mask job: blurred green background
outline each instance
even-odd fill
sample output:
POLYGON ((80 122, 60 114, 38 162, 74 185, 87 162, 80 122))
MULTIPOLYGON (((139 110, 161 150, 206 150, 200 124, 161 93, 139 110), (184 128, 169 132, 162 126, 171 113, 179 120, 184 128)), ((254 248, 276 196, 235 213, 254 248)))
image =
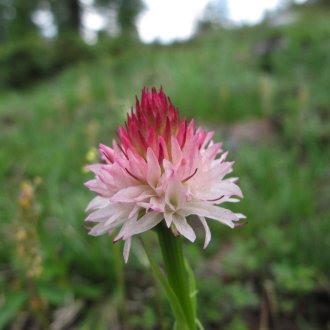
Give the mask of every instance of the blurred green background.
MULTIPOLYGON (((330 3, 326 1, 308 1, 300 5, 288 2, 280 11, 268 15, 261 23, 251 26, 232 26, 211 5, 199 23, 197 31, 191 40, 164 45, 158 42, 143 44, 138 38, 135 22, 144 4, 136 0, 93 1, 93 5, 102 11, 110 8, 115 15, 109 16, 118 29, 115 35, 100 30, 97 42, 87 44, 82 33, 82 1, 1 0, 0 5, 0 164, 1 191, 0 196, 0 329, 169 329, 172 323, 171 314, 163 293, 156 285, 139 242, 134 242, 129 263, 123 266, 121 242, 113 246, 111 237, 89 237, 84 222, 86 205, 93 196, 82 184, 92 176, 83 169, 86 164, 96 161, 98 142, 109 144, 143 86, 163 87, 183 116, 193 117, 206 128, 215 130, 217 140, 223 140, 231 159, 236 161, 234 175, 239 177, 245 198, 232 208, 248 216, 248 225, 234 230, 211 222, 212 242, 206 250, 202 249, 202 230, 196 244, 185 244, 186 253, 196 274, 198 287, 199 315, 206 329, 291 329, 330 329, 330 169, 330 3), (51 14, 54 36, 44 36, 34 17, 37 11, 46 9, 51 14)), ((152 232, 145 235, 148 246, 157 254, 157 243, 152 232)))

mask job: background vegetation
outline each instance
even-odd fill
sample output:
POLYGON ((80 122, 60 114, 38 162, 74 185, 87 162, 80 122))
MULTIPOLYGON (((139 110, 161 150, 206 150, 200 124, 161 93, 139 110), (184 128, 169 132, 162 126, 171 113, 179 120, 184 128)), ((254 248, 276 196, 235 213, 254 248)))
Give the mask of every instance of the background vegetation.
MULTIPOLYGON (((85 208, 92 195, 82 184, 92 176, 83 169, 85 165, 98 159, 96 148, 99 142, 109 143, 143 86, 162 86, 183 115, 195 118, 207 128, 214 129, 235 162, 235 170, 246 198, 234 208, 248 216, 249 225, 233 230, 211 223, 213 239, 207 251, 202 249, 202 237, 194 244, 184 245, 197 277, 199 290, 199 315, 207 329, 329 329, 330 325, 330 241, 328 237, 330 229, 330 174, 329 170, 330 116, 330 15, 327 4, 293 7, 266 20, 258 26, 229 29, 218 23, 202 24, 196 36, 188 42, 164 46, 157 44, 143 45, 134 38, 134 21, 141 4, 135 3, 128 21, 117 19, 122 32, 116 37, 103 36, 95 46, 86 45, 79 36, 81 23, 75 17, 64 23, 57 21, 58 31, 71 30, 52 39, 43 39, 30 20, 29 8, 22 9, 25 14, 19 14, 19 6, 11 2, 18 16, 2 28, 0 51, 0 138, 0 178, 2 188, 0 202, 0 328, 18 329, 66 329, 168 329, 171 324, 170 312, 161 291, 155 284, 141 247, 135 241, 129 263, 123 266, 120 243, 113 245, 110 237, 89 237, 84 226, 85 208), (295 16, 293 22, 282 25, 274 24, 278 18, 288 14, 295 16)), ((151 249, 156 244, 153 232, 144 236, 151 249)), ((130 1, 112 4, 118 13, 130 1)))

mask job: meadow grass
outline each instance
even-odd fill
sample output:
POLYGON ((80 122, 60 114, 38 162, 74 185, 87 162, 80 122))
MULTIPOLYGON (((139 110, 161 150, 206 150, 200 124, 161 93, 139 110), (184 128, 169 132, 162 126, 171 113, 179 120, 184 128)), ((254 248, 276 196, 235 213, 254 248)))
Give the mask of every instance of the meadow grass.
MULTIPOLYGON (((0 109, 1 146, 0 151, 0 175, 2 186, 0 205, 1 218, 0 231, 0 286, 3 290, 3 298, 0 302, 0 328, 12 321, 30 304, 34 294, 47 302, 47 317, 61 306, 79 304, 74 322, 83 330, 97 322, 99 330, 123 321, 126 308, 134 315, 128 322, 132 328, 153 329, 161 316, 166 327, 170 324, 169 312, 162 296, 154 290, 151 276, 140 247, 135 243, 129 264, 125 266, 126 291, 123 287, 123 267, 120 255, 121 247, 113 246, 109 237, 91 238, 84 227, 85 207, 92 196, 82 184, 92 176, 83 169, 85 165, 94 161, 98 143, 110 144, 118 125, 122 123, 143 86, 162 86, 183 115, 215 128, 256 119, 268 120, 272 126, 271 138, 252 142, 241 140, 233 147, 224 140, 224 149, 230 149, 230 158, 236 161, 235 170, 245 197, 234 209, 247 215, 249 224, 233 231, 216 223, 211 224, 213 236, 212 244, 206 251, 202 250, 202 236, 196 244, 184 246, 198 278, 201 319, 211 328, 226 324, 226 329, 247 329, 249 322, 260 322, 245 316, 248 310, 255 316, 264 302, 269 282, 275 293, 279 313, 270 317, 294 320, 298 324, 319 326, 318 298, 312 294, 329 289, 330 242, 327 238, 330 229, 329 188, 330 179, 329 170, 330 103, 328 93, 330 67, 329 46, 330 26, 322 21, 311 33, 306 27, 306 22, 281 29, 245 28, 235 31, 211 32, 185 44, 176 44, 169 47, 157 46, 138 46, 117 57, 108 56, 105 50, 100 51, 100 60, 69 68, 53 79, 27 88, 23 91, 2 91, 0 109), (26 277, 18 247, 22 244, 17 235, 18 228, 27 226, 18 200, 21 182, 37 178, 41 181, 30 204, 37 219, 36 225, 42 263, 42 273, 32 281, 37 287, 37 294, 26 290, 26 277), (273 34, 282 34, 288 45, 271 56, 272 73, 260 70, 260 58, 253 53, 253 44, 273 34), (303 298, 313 296, 315 308, 302 306, 303 298), (122 301, 124 290, 127 294, 126 303, 122 301), (303 42, 307 38, 310 43, 306 49, 303 42)), ((153 237, 149 235, 150 245, 154 244, 153 237)), ((221 131, 216 135, 222 140, 221 131)))

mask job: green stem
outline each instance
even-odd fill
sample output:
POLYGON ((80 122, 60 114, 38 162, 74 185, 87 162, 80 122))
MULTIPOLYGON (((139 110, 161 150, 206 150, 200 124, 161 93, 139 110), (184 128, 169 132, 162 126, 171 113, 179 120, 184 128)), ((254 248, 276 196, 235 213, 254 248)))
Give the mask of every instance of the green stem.
POLYGON ((154 274, 153 279, 153 283, 155 290, 155 306, 157 318, 159 322, 160 330, 166 330, 166 323, 164 317, 164 315, 161 303, 161 298, 159 288, 159 284, 158 284, 156 276, 154 274))
POLYGON ((167 276, 168 281, 179 301, 186 318, 188 324, 187 325, 190 330, 196 330, 196 319, 195 310, 190 293, 188 277, 185 266, 185 262, 180 237, 175 237, 171 231, 164 224, 160 224, 157 228, 157 232, 163 258, 165 271, 167 276))

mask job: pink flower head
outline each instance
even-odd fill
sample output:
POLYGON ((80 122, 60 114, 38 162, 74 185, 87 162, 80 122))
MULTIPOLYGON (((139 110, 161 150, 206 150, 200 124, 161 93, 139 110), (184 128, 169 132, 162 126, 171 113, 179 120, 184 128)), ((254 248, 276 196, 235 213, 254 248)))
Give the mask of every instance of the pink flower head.
POLYGON ((135 110, 128 114, 125 126, 119 128, 118 132, 119 144, 114 139, 111 147, 101 144, 100 150, 103 163, 94 164, 87 167, 95 174, 95 179, 88 181, 85 185, 98 195, 87 206, 87 211, 93 211, 85 220, 96 223, 89 233, 96 236, 106 233, 111 234, 116 228, 121 227, 114 241, 125 240, 124 255, 126 263, 128 259, 132 236, 142 233, 156 226, 162 221, 176 234, 180 234, 192 242, 197 238, 187 216, 196 214, 205 230, 205 247, 210 243, 211 235, 206 218, 216 220, 233 228, 238 220, 245 217, 217 205, 227 202, 235 202, 239 200, 232 196, 243 197, 240 188, 235 184, 236 178, 223 178, 232 171, 233 162, 226 161, 227 154, 221 150, 222 144, 212 142, 213 132, 207 132, 200 128, 195 129, 193 119, 188 125, 185 118, 181 122, 177 110, 163 92, 144 88, 140 102, 137 98, 135 110))

